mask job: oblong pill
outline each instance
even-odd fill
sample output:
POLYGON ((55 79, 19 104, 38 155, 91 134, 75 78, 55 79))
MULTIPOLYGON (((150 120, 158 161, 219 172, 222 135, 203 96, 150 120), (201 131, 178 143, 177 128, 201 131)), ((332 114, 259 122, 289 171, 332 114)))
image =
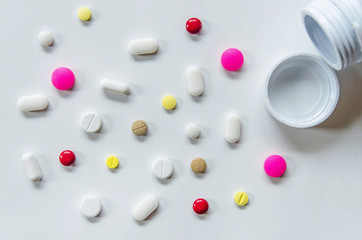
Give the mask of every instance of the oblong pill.
POLYGON ((157 40, 152 38, 146 38, 142 39, 139 39, 133 40, 129 43, 128 48, 129 52, 134 55, 139 55, 150 54, 155 53, 158 49, 159 45, 157 40))
POLYGON ((29 96, 24 96, 20 98, 19 99, 17 103, 18 109, 24 112, 36 111, 40 111, 46 109, 48 106, 48 98, 42 95, 31 95, 29 96))
POLYGON ((110 91, 115 93, 122 94, 126 95, 129 94, 129 87, 128 83, 122 82, 117 81, 105 78, 101 80, 101 88, 105 91, 110 91))
POLYGON ((189 68, 188 69, 186 73, 187 85, 189 93, 193 96, 201 96, 204 90, 203 80, 202 73, 200 69, 200 68, 194 66, 189 68))
POLYGON ((42 175, 41 172, 38 162, 34 154, 32 153, 25 153, 22 158, 22 163, 26 173, 29 179, 33 181, 37 181, 41 180, 42 175))
POLYGON ((241 121, 238 115, 234 113, 230 114, 226 117, 225 127, 225 131, 224 136, 227 142, 231 143, 235 143, 239 141, 240 140, 241 132, 241 121))
POLYGON ((157 209, 159 203, 157 198, 156 197, 151 195, 147 197, 138 204, 133 210, 132 215, 134 219, 138 221, 142 221, 146 219, 151 213, 157 209))

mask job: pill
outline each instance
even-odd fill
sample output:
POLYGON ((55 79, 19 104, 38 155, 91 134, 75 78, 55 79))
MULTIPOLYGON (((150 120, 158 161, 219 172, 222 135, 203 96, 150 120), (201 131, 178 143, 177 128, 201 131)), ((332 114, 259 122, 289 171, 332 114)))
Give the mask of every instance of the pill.
POLYGON ((165 109, 170 110, 174 109, 176 106, 176 101, 175 97, 171 95, 169 95, 165 96, 162 100, 162 104, 165 109))
POLYGON ((194 66, 189 68, 188 69, 186 73, 187 85, 189 93, 193 96, 199 96, 203 94, 204 89, 202 73, 200 69, 201 68, 195 67, 194 66))
POLYGON ((148 127, 145 121, 141 120, 139 120, 135 121, 132 125, 132 133, 133 131, 134 135, 139 136, 143 136, 147 134, 148 128, 148 127))
POLYGON ((242 66, 244 62, 244 57, 242 53, 238 49, 232 48, 230 48, 226 50, 222 53, 221 60, 222 65, 226 70, 231 71, 235 71, 239 70, 242 66))
POLYGON ((80 210, 83 215, 88 218, 92 218, 98 216, 100 213, 102 209, 102 205, 100 201, 98 199, 89 197, 90 198, 86 198, 81 204, 80 210))
POLYGON ((231 143, 235 143, 239 141, 240 140, 241 132, 241 121, 238 115, 233 113, 231 113, 226 117, 225 128, 225 138, 227 142, 231 143))
POLYGON ((129 52, 134 55, 140 55, 151 54, 155 53, 158 49, 159 45, 157 40, 152 38, 146 38, 142 39, 139 39, 133 40, 129 43, 128 48, 129 52))
POLYGON ((285 173, 287 166, 286 162, 284 158, 278 155, 270 155, 264 162, 264 169, 268 176, 269 175, 271 177, 279 177, 283 175, 285 173))
POLYGON ((56 69, 53 72, 51 77, 52 83, 54 86, 56 88, 60 90, 67 90, 73 87, 75 81, 75 77, 73 73, 69 68, 64 67, 60 67, 56 69))
POLYGON ((88 133, 93 133, 97 132, 101 129, 102 125, 102 121, 98 114, 94 113, 88 113, 84 115, 81 121, 81 125, 85 132, 86 131, 88 133))
POLYGON ((119 164, 119 161, 117 157, 115 156, 109 156, 106 160, 106 166, 107 164, 108 168, 113 169, 117 168, 119 164))
POLYGON ((202 27, 202 25, 201 21, 197 18, 189 18, 191 19, 187 20, 186 25, 186 29, 189 33, 194 34, 196 34, 200 32, 202 27))
POLYGON ((87 21, 90 20, 90 19, 92 15, 91 10, 87 7, 82 7, 78 9, 78 18, 83 21, 87 21))
POLYGON ((194 124, 191 124, 186 127, 186 136, 191 139, 195 139, 199 137, 201 133, 200 127, 198 125, 194 124))
POLYGON ((46 109, 48 106, 48 98, 42 95, 30 95, 28 96, 24 96, 20 98, 19 99, 17 103, 18 109, 24 112, 36 111, 40 111, 46 109))
POLYGON ((59 160, 61 164, 65 166, 69 166, 73 164, 74 163, 76 158, 75 155, 72 151, 68 150, 65 150, 61 152, 59 156, 59 160))
POLYGON ((43 46, 48 47, 46 46, 50 46, 52 45, 54 41, 54 37, 53 36, 50 32, 46 31, 42 31, 38 36, 39 43, 43 46))
POLYGON ((128 83, 116 81, 115 80, 107 79, 106 78, 101 80, 101 87, 104 91, 108 91, 116 93, 125 95, 129 94, 129 89, 130 91, 129 85, 128 83))
POLYGON ((133 218, 138 221, 142 221, 146 219, 152 212, 156 210, 159 204, 158 199, 154 196, 150 195, 152 196, 149 196, 144 199, 134 207, 132 214, 133 218))
POLYGON ((195 213, 200 214, 204 214, 208 211, 209 207, 209 206, 208 202, 204 199, 202 198, 198 198, 200 199, 196 199, 193 204, 193 209, 195 213))
POLYGON ((205 160, 201 158, 196 158, 192 160, 191 164, 191 168, 194 173, 204 173, 206 170, 207 165, 205 160))
POLYGON ((41 171, 38 163, 37 159, 33 153, 25 153, 22 158, 22 163, 25 170, 26 174, 30 180, 35 181, 40 181, 42 177, 41 171))
POLYGON ((153 168, 153 172, 156 177, 160 179, 165 179, 169 178, 172 174, 174 170, 173 167, 172 162, 166 159, 163 159, 159 160, 155 163, 153 168))
POLYGON ((248 195, 244 192, 241 191, 237 192, 234 196, 234 200, 237 205, 242 206, 246 205, 248 202, 248 195))

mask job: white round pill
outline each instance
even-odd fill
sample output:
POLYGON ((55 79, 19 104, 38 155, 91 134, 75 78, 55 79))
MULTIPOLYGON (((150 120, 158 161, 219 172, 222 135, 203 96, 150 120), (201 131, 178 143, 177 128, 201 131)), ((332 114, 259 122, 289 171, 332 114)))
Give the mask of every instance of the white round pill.
POLYGON ((200 127, 198 125, 194 124, 191 124, 187 126, 186 131, 186 136, 191 139, 195 139, 199 137, 201 133, 200 127))
POLYGON ((100 201, 98 199, 92 198, 87 198, 82 202, 81 207, 80 209, 82 214, 86 217, 90 218, 95 217, 99 215, 102 209, 102 205, 100 201))
POLYGON ((44 31, 39 34, 38 39, 41 45, 46 46, 51 46, 53 44, 54 38, 51 33, 47 31, 44 31))
POLYGON ((85 132, 86 131, 88 133, 94 133, 99 131, 102 125, 102 121, 100 117, 95 113, 86 113, 88 114, 84 115, 81 121, 81 125, 85 132))
POLYGON ((172 162, 166 159, 162 159, 160 160, 159 160, 154 164, 153 173, 157 178, 161 179, 165 179, 169 178, 172 174, 174 170, 173 167, 172 162))

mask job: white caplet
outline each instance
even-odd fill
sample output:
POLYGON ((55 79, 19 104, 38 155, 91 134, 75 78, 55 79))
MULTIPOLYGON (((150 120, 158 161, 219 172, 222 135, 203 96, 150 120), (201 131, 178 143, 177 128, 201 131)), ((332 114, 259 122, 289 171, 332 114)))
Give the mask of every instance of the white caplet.
POLYGON ((19 99, 17 103, 18 109, 24 112, 36 111, 40 111, 46 109, 48 106, 48 98, 42 95, 31 95, 29 96, 24 96, 20 98, 19 99))
POLYGON ((40 181, 42 176, 41 172, 37 159, 33 153, 25 153, 22 158, 22 163, 26 173, 29 179, 33 181, 40 181))
POLYGON ((198 96, 202 95, 203 91, 204 91, 204 87, 202 73, 200 69, 200 68, 194 66, 189 68, 188 69, 186 73, 187 85, 189 93, 193 96, 198 96))
POLYGON ((134 55, 139 55, 150 54, 155 53, 158 49, 159 45, 156 39, 150 38, 146 38, 142 39, 139 39, 133 40, 129 43, 128 48, 129 52, 134 55))
POLYGON ((128 83, 117 81, 105 78, 101 80, 101 87, 104 91, 108 91, 120 94, 124 94, 125 95, 129 94, 129 89, 130 91, 129 85, 128 83))
POLYGON ((224 136, 227 142, 231 143, 235 143, 239 141, 240 140, 241 132, 241 121, 238 115, 234 113, 230 113, 226 118, 225 125, 225 136, 224 136))
POLYGON ((156 197, 151 195, 142 200, 133 210, 132 215, 134 219, 138 221, 142 221, 146 219, 151 213, 157 209, 159 203, 157 198, 156 197))
POLYGON ((47 46, 51 46, 53 44, 54 40, 54 38, 51 33, 47 31, 44 31, 40 33, 38 37, 39 43, 44 46, 47 47, 47 46))

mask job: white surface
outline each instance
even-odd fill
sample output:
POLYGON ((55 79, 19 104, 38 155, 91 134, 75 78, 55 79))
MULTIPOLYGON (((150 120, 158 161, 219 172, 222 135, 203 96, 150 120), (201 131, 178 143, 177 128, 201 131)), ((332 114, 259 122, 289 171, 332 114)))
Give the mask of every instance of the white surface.
POLYGON ((170 177, 172 175, 173 171, 173 166, 172 162, 166 159, 163 159, 159 160, 155 163, 153 168, 153 172, 156 177, 160 179, 166 179, 170 177))
POLYGON ((150 195, 145 198, 134 207, 132 214, 134 219, 138 221, 141 221, 146 220, 147 216, 148 218, 152 212, 156 210, 159 204, 159 203, 158 199, 154 196, 150 195))
POLYGON ((1 93, 0 109, 2 166, 0 187, 4 193, 0 199, 1 212, 0 217, 0 239, 20 240, 33 238, 58 240, 71 239, 141 239, 159 237, 162 230, 166 239, 221 239, 232 238, 255 239, 317 239, 361 239, 362 213, 362 95, 361 65, 352 67, 339 74, 341 85, 341 97, 335 113, 322 126, 309 129, 294 129, 279 123, 270 116, 264 107, 262 96, 266 78, 273 65, 285 56, 300 52, 317 53, 306 33, 299 13, 309 0, 285 0, 263 1, 230 0, 226 1, 202 0, 165 1, 161 0, 124 1, 114 0, 13 1, 3 0, 0 4, 0 22, 2 31, 0 35, 1 93), (150 193, 159 198, 160 206, 150 220, 140 225, 132 217, 132 207, 150 193), (129 40, 151 36, 159 40, 160 48, 156 55, 134 58, 127 50, 129 40), (18 110, 16 105, 19 97, 36 93, 49 96, 49 109, 44 112, 24 114, 18 110), (243 123, 243 133, 239 144, 229 145, 224 138, 224 119, 229 112, 239 113, 243 123), (203 96, 195 99, 187 92, 185 73, 188 66, 200 66, 204 75, 205 90, 203 96), (37 187, 24 175, 20 157, 27 151, 36 153, 44 178, 37 187), (70 67, 76 76, 76 82, 72 91, 59 91, 54 88, 50 79, 53 69, 62 66, 70 67), (109 99, 99 87, 99 81, 105 77, 128 81, 132 90, 130 95, 109 99), (288 168, 285 177, 275 180, 268 178, 263 169, 264 158, 272 154, 280 154, 287 160, 288 168), (236 47, 244 52, 245 62, 240 72, 225 72, 220 63, 220 55, 228 47, 236 47), (97 195, 102 202, 102 214, 91 223, 80 214, 79 207, 84 197, 97 195), (173 162, 175 171, 171 179, 162 185, 151 173, 153 160, 166 157, 173 162), (104 123, 101 132, 95 136, 88 136, 79 125, 82 115, 92 111, 99 113, 104 123), (69 170, 59 164, 58 156, 65 148, 74 151, 77 157, 76 165, 69 170), (185 29, 185 22, 191 17, 199 17, 203 23, 203 29, 200 36, 189 35, 185 29), (190 161, 196 157, 204 157, 208 165, 207 172, 199 178, 190 170, 190 161), (210 203, 209 213, 200 219, 192 210, 193 201, 201 196, 210 203), (203 133, 195 144, 185 137, 184 128, 191 123, 199 123, 203 133), (140 138, 134 136, 131 130, 132 123, 138 119, 144 119, 150 128, 147 136, 140 138), (51 31, 56 39, 52 48, 44 49, 38 42, 37 35, 44 29, 51 31), (162 108, 161 101, 166 94, 174 94, 178 100, 176 109, 170 114, 162 108), (249 204, 241 210, 234 202, 233 195, 240 189, 249 194, 249 204), (93 15, 91 22, 83 23, 77 18, 77 9, 84 5, 91 7, 93 15), (120 167, 112 173, 103 161, 110 154, 120 156, 120 167))

